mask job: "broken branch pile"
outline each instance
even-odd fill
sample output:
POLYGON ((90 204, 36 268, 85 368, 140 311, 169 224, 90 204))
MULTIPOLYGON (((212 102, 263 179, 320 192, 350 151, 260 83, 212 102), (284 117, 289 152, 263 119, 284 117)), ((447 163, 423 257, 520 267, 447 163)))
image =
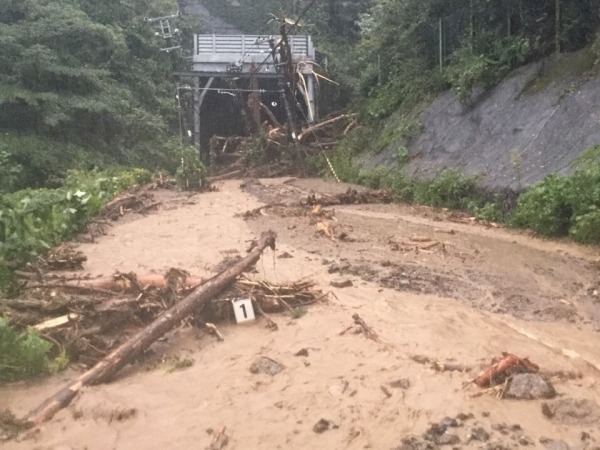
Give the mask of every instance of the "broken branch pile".
MULTIPOLYGON (((176 305, 197 286, 203 285, 203 280, 191 278, 187 272, 179 269, 170 269, 164 277, 156 275, 138 276, 133 273, 117 273, 111 277, 87 279, 56 280, 45 283, 29 280, 22 286, 24 296, 0 303, 0 314, 11 317, 13 324, 34 327, 47 339, 66 351, 70 360, 89 365, 94 363, 116 347, 128 336, 136 332, 176 305)), ((251 297, 262 310, 271 313, 286 312, 315 303, 324 297, 311 280, 301 280, 284 284, 274 284, 264 281, 241 278, 224 287, 224 292, 217 298, 212 298, 201 311, 193 311, 191 315, 192 323, 203 325, 207 322, 233 321, 233 316, 230 298, 251 297)))
POLYGON ((359 191, 349 187, 345 192, 334 194, 323 194, 311 193, 305 198, 297 202, 288 204, 282 203, 273 203, 266 205, 244 212, 241 216, 246 219, 256 218, 262 215, 269 215, 270 212, 280 217, 297 217, 302 216, 327 218, 332 219, 334 215, 331 211, 321 208, 327 206, 359 204, 384 204, 392 202, 393 199, 390 191, 384 189, 378 190, 371 190, 365 189, 359 191))
POLYGON ((235 283, 231 292, 237 296, 250 296, 254 298, 265 312, 279 312, 307 306, 316 302, 324 297, 320 291, 316 291, 314 282, 306 279, 279 285, 272 284, 261 280, 251 280, 246 278, 242 278, 235 283))
MULTIPOLYGON (((297 160, 288 150, 287 129, 271 117, 263 126, 263 132, 262 137, 250 136, 245 137, 237 136, 226 137, 216 136, 211 139, 211 150, 215 163, 222 168, 214 173, 209 181, 216 181, 230 178, 249 177, 272 177, 299 174, 297 160), (261 154, 257 161, 257 148, 261 154)), ((341 138, 357 126, 356 114, 342 114, 304 127, 298 134, 296 145, 303 154, 310 155, 333 148, 341 138)))
POLYGON ((310 206, 320 205, 323 206, 343 205, 356 204, 368 204, 391 203, 393 199, 391 192, 385 189, 377 190, 369 190, 365 189, 360 191, 349 187, 346 192, 333 195, 329 194, 317 194, 313 193, 309 194, 304 203, 310 206))

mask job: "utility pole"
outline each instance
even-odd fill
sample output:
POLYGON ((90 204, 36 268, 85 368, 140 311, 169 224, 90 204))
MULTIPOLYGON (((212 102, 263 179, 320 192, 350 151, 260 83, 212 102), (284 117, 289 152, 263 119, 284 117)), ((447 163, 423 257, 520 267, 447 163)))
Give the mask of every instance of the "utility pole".
POLYGON ((173 38, 180 33, 180 30, 176 28, 172 31, 171 25, 169 19, 173 19, 178 18, 182 15, 179 11, 177 13, 165 16, 153 18, 144 18, 144 21, 151 23, 158 23, 158 32, 156 32, 156 36, 161 36, 167 42, 167 47, 161 48, 161 52, 162 51, 169 53, 174 50, 181 48, 181 45, 173 45, 173 38))
POLYGON ((443 21, 443 17, 440 13, 439 22, 439 62, 440 72, 443 71, 443 21))
POLYGON ((555 0, 555 45, 556 53, 560 55, 561 49, 561 28, 560 23, 561 17, 560 4, 560 0, 555 0))

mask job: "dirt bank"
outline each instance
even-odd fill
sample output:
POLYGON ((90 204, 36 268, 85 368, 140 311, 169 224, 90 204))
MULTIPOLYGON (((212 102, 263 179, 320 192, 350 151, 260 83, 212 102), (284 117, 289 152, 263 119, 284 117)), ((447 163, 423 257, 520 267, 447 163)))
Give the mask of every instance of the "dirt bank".
MULTIPOLYGON (((171 266, 183 268, 200 277, 209 275, 224 256, 245 250, 248 241, 267 228, 278 231, 278 251, 264 255, 253 277, 279 282, 309 277, 334 294, 329 301, 312 306, 302 318, 274 315, 280 331, 267 331, 262 320, 246 325, 220 324, 225 340, 221 343, 194 328, 184 327, 153 346, 147 360, 125 369, 114 383, 90 388, 26 440, 2 443, 7 449, 121 449, 206 448, 224 425, 229 439, 225 449, 272 448, 424 448, 421 435, 447 417, 457 420, 446 432, 459 438, 452 448, 510 448, 561 439, 576 448, 594 448, 600 440, 593 409, 600 401, 600 374, 598 276, 598 251, 564 242, 546 241, 480 223, 450 212, 398 205, 347 205, 300 213, 292 208, 265 208, 246 220, 239 214, 261 206, 263 202, 294 203, 311 192, 342 192, 347 187, 318 180, 278 180, 243 183, 232 181, 220 183, 218 192, 192 195, 166 191, 156 192, 164 207, 148 216, 131 216, 117 223, 94 244, 80 244, 78 248, 89 257, 84 270, 95 275, 115 272, 162 273, 171 266), (568 404, 545 406, 554 416, 542 413, 543 400, 501 400, 467 383, 502 350, 531 358, 552 381, 560 397, 552 402, 585 398, 593 403, 581 414, 560 413, 568 404), (278 375, 254 374, 249 369, 258 356, 271 358, 286 366, 278 375), (378 343, 352 331, 352 314, 359 314, 381 338, 378 343), (455 362, 466 371, 440 371, 434 362, 455 362), (191 367, 171 371, 174 358, 194 360, 191 367)), ((46 380, 1 386, 1 405, 22 416, 74 375, 76 368, 46 380)))

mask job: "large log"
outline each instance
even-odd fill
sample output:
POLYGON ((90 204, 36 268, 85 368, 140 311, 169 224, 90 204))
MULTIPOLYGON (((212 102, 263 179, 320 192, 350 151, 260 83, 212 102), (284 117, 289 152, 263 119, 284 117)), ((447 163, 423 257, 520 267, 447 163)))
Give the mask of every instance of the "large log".
POLYGON ((230 285, 245 270, 257 262, 266 247, 275 248, 276 233, 269 231, 263 233, 259 242, 249 253, 246 257, 200 286, 184 299, 162 314, 143 330, 133 336, 89 370, 80 376, 74 381, 63 388, 27 415, 24 421, 28 426, 36 426, 52 418, 55 413, 67 406, 84 386, 94 385, 108 382, 120 369, 133 360, 159 338, 176 326, 189 315, 205 306, 212 298, 230 285))

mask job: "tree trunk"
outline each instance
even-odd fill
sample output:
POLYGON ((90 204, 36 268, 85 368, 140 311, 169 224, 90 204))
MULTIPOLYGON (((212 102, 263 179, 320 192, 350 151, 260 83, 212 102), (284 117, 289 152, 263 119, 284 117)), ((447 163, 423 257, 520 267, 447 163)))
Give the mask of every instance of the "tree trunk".
POLYGON ((28 414, 24 421, 31 426, 38 425, 52 418, 55 413, 67 406, 84 386, 100 384, 107 382, 122 368, 140 354, 165 333, 177 325, 192 312, 200 309, 217 294, 223 290, 237 278, 243 271, 257 262, 266 247, 275 248, 276 233, 269 231, 262 234, 261 239, 245 258, 200 286, 184 299, 162 314, 144 329, 133 336, 89 370, 47 400, 28 414))

